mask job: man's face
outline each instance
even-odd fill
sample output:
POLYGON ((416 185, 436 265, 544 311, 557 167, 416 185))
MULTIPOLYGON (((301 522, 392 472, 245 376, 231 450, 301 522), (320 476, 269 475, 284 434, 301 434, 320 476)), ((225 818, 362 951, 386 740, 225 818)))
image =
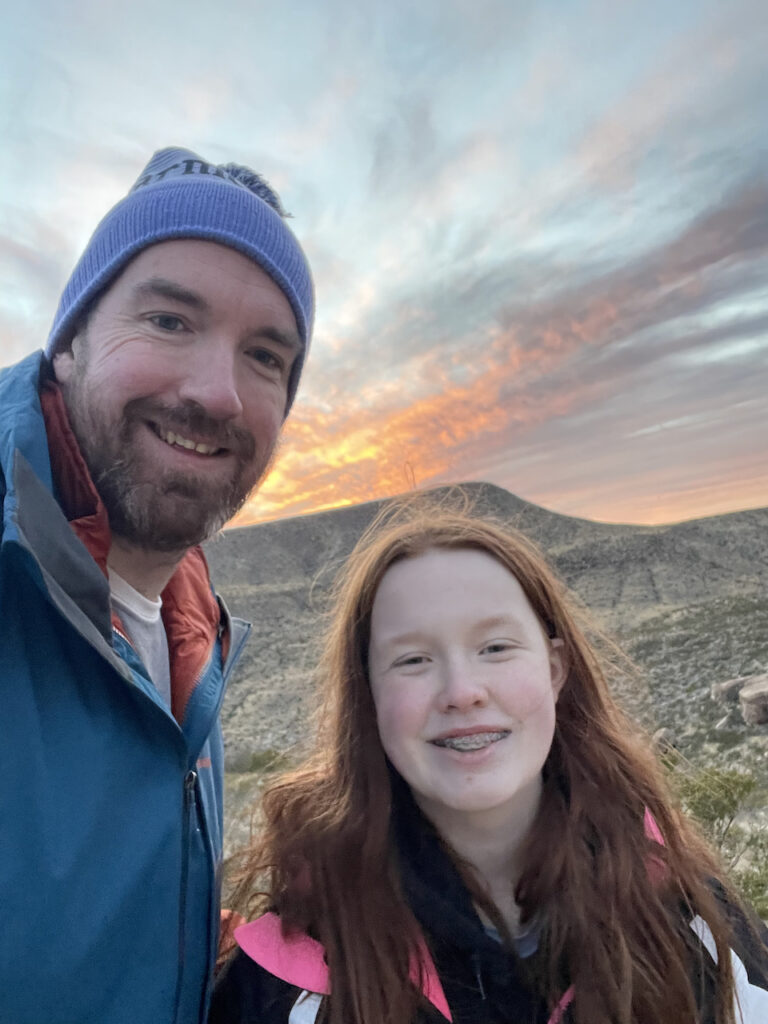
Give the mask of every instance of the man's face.
POLYGON ((213 242, 187 239, 162 242, 143 251, 130 263, 102 297, 68 351, 55 356, 54 365, 78 443, 108 513, 113 534, 147 550, 180 552, 216 532, 239 508, 269 466, 285 413, 290 372, 301 347, 293 312, 283 292, 253 261, 231 249, 213 242))

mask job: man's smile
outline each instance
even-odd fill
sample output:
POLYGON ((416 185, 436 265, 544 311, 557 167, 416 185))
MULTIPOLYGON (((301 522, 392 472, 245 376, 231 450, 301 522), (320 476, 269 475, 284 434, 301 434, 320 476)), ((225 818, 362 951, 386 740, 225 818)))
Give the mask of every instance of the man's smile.
POLYGON ((218 446, 196 441, 154 424, 149 424, 158 437, 172 447, 180 447, 189 451, 193 451, 204 456, 214 456, 228 453, 228 449, 218 446))

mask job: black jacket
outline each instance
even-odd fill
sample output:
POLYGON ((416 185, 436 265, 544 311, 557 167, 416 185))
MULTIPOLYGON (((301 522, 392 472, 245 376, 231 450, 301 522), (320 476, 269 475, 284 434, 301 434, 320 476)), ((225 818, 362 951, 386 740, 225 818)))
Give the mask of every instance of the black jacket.
MULTIPOLYGON (((553 1014, 536 993, 533 979, 536 954, 528 958, 511 953, 487 932, 475 910, 470 895, 434 833, 419 824, 417 813, 402 809, 395 826, 395 839, 401 855, 401 872, 406 895, 425 936, 454 1024, 569 1024, 571 1017, 567 1006, 553 1014)), ((321 997, 307 995, 307 986, 280 979, 240 949, 225 968, 216 985, 209 1024, 314 1024, 321 997)), ((756 945, 742 914, 733 912, 738 962, 734 962, 743 1015, 743 1024, 768 1024, 768 934, 763 929, 764 948, 756 945)), ((712 1024, 713 974, 706 969, 696 987, 701 994, 702 1024, 712 1024)), ((445 1024, 445 1016, 425 1000, 416 1024, 445 1024)), ((693 936, 692 947, 699 945, 693 936)))

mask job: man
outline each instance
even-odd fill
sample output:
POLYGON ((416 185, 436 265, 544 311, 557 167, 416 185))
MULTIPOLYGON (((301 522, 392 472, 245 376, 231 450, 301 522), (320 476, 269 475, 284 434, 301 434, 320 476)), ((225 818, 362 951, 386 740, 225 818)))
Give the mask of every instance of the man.
POLYGON ((314 297, 308 264, 270 187, 246 167, 211 165, 186 150, 157 152, 129 194, 102 220, 64 290, 47 348, 0 375, 0 1024, 195 1024, 204 1023, 218 932, 218 874, 222 834, 222 748, 218 714, 228 678, 245 642, 248 626, 231 618, 211 590, 200 542, 221 528, 242 504, 270 463, 280 429, 293 400, 311 335, 314 297))

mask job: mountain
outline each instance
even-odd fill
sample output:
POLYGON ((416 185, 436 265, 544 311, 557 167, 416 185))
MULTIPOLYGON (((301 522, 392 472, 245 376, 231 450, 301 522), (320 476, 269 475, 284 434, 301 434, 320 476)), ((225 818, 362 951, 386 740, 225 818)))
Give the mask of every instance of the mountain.
MULTIPOLYGON (((663 725, 684 754, 725 764, 765 762, 768 757, 768 727, 743 725, 735 704, 727 708, 709 698, 712 683, 768 670, 768 508, 655 527, 604 524, 561 515, 527 502, 496 486, 470 483, 462 488, 479 510, 488 511, 517 527, 542 547, 567 585, 572 588, 600 625, 615 637, 643 671, 639 678, 626 683, 618 696, 649 730, 663 725)), ((252 621, 254 630, 222 710, 229 771, 241 772, 290 751, 307 736, 314 701, 311 676, 329 584, 361 534, 385 502, 370 503, 227 531, 205 548, 216 585, 232 612, 252 621)), ((251 794, 243 779, 244 792, 235 798, 235 815, 251 794)))

